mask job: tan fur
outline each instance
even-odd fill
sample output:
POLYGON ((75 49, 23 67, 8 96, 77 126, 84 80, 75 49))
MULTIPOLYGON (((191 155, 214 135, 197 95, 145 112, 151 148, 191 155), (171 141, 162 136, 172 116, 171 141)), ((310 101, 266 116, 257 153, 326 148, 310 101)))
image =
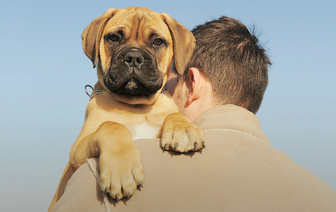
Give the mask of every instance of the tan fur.
POLYGON ((163 87, 152 95, 137 97, 126 97, 110 92, 104 84, 103 78, 111 66, 110 62, 113 52, 105 45, 104 34, 122 27, 128 40, 123 46, 128 47, 149 48, 148 39, 153 31, 168 41, 169 45, 164 51, 157 51, 156 55, 159 70, 164 76, 163 86, 167 82, 169 66, 174 58, 177 70, 182 73, 192 53, 194 46, 194 39, 191 32, 167 14, 159 14, 145 8, 133 7, 119 10, 112 8, 96 19, 85 29, 82 35, 83 50, 97 68, 98 81, 94 90, 104 89, 108 90, 96 96, 88 103, 85 116, 85 121, 81 131, 70 152, 69 162, 63 174, 59 185, 48 211, 52 209, 63 193, 66 185, 72 174, 89 158, 100 156, 101 186, 102 191, 107 190, 112 198, 120 199, 125 196, 132 195, 137 187, 144 182, 144 174, 139 153, 133 142, 133 138, 137 132, 137 127, 141 125, 144 128, 158 129, 155 137, 161 137, 160 129, 162 125, 162 135, 161 146, 173 148, 177 151, 184 152, 194 149, 195 142, 198 150, 203 148, 204 137, 202 132, 185 117, 177 112, 178 108, 167 92, 160 94, 163 87), (188 137, 184 140, 184 134, 188 137))

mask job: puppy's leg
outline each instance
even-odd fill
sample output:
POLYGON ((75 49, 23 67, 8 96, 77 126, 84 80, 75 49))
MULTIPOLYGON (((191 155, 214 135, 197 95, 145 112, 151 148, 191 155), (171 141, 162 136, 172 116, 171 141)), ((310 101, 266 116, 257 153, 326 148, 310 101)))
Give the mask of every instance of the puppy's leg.
POLYGON ((144 174, 139 151, 134 145, 131 133, 125 126, 115 122, 108 121, 101 124, 97 130, 75 143, 70 152, 70 164, 75 170, 86 161, 86 159, 99 156, 99 164, 101 179, 101 190, 109 192, 109 193, 112 198, 119 199, 133 195, 138 185, 141 186, 144 180, 144 174))
POLYGON ((203 131, 194 124, 185 116, 179 113, 172 113, 166 117, 161 129, 161 147, 165 150, 171 149, 175 151, 181 152, 196 151, 205 147, 205 144, 203 131))
POLYGON ((61 179, 54 196, 52 200, 48 209, 48 212, 52 211, 53 208, 57 202, 61 197, 63 194, 68 181, 70 181, 69 180, 74 172, 70 165, 70 163, 68 163, 62 175, 61 179))

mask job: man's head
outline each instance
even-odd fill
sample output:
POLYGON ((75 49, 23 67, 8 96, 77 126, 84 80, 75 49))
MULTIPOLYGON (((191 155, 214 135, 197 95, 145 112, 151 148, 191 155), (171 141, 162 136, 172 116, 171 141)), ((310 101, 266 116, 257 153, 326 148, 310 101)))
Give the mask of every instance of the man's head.
MULTIPOLYGON (((174 75, 180 80, 177 89, 185 83, 185 88, 189 88, 189 94, 193 93, 192 82, 196 74, 195 71, 198 71, 200 76, 210 83, 211 89, 211 102, 208 106, 210 108, 217 105, 229 104, 233 104, 244 107, 254 113, 258 112, 268 81, 268 67, 271 63, 264 49, 258 43, 258 39, 240 22, 232 18, 224 17, 217 19, 198 26, 192 31, 196 39, 196 47, 185 71, 183 76, 174 75)), ((187 103, 182 107, 187 108, 189 105, 187 103)), ((170 93, 174 96, 178 92, 170 93)), ((171 69, 175 69, 172 65, 171 69)))

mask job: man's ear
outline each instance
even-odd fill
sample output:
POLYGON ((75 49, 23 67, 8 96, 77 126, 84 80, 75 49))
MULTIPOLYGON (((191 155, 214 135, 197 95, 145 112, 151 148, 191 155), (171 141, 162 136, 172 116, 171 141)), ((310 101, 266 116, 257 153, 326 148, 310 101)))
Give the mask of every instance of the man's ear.
POLYGON ((188 90, 187 101, 186 103, 189 105, 196 100, 201 96, 202 84, 201 78, 203 77, 200 72, 197 68, 191 67, 188 72, 188 77, 186 80, 188 90))

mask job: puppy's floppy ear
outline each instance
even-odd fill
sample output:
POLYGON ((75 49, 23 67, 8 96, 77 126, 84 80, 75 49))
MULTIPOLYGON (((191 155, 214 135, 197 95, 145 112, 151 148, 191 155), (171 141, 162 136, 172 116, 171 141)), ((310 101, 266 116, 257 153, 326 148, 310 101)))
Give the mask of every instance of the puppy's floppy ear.
POLYGON ((85 28, 81 36, 82 38, 82 47, 87 57, 92 61, 94 69, 96 67, 98 58, 99 58, 99 51, 100 43, 103 31, 106 25, 107 21, 115 15, 118 10, 114 9, 115 8, 110 8, 101 16, 92 21, 92 23, 85 28))
POLYGON ((195 39, 193 35, 190 31, 177 21, 174 19, 169 15, 165 13, 160 14, 162 15, 164 21, 167 25, 170 31, 172 36, 173 44, 174 57, 176 68, 179 74, 183 75, 183 73, 190 58, 191 58, 193 51, 195 47, 195 39))

